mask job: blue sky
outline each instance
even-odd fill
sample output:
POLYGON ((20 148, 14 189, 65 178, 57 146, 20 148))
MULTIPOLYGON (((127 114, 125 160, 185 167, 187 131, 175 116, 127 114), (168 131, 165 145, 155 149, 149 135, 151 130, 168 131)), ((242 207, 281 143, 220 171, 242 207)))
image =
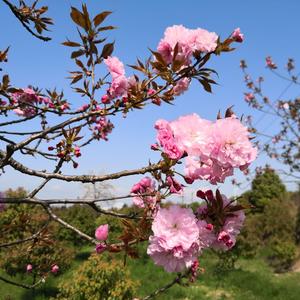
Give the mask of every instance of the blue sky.
MULTIPOLYGON (((149 54, 148 47, 155 49, 166 27, 179 23, 190 28, 201 27, 215 32, 225 39, 236 27, 240 27, 245 36, 244 44, 237 44, 237 50, 212 59, 209 66, 214 68, 219 72, 218 85, 212 94, 205 93, 195 82, 188 92, 177 99, 174 106, 164 105, 162 107, 150 106, 139 112, 130 113, 126 119, 116 117, 115 128, 108 143, 103 142, 95 143, 83 152, 83 157, 79 160, 80 166, 76 173, 93 173, 109 172, 145 166, 150 158, 153 162, 159 157, 150 151, 149 146, 155 139, 153 124, 159 118, 172 120, 180 116, 194 112, 198 113, 201 117, 213 120, 219 110, 224 111, 233 104, 235 112, 239 115, 250 113, 249 109, 243 100, 244 87, 242 73, 239 67, 239 61, 243 58, 247 60, 251 73, 256 76, 268 74, 265 68, 264 58, 270 54, 279 65, 283 65, 289 56, 299 60, 300 52, 300 23, 298 15, 300 10, 300 2, 296 0, 292 1, 198 1, 187 0, 183 1, 171 0, 162 1, 114 0, 85 0, 92 15, 104 10, 114 11, 105 24, 118 26, 117 30, 110 32, 109 39, 116 41, 115 54, 126 64, 133 64, 137 57, 146 58, 149 54)), ((4 4, 0 3, 0 24, 1 28, 0 49, 11 46, 9 62, 5 68, 9 73, 15 86, 25 87, 29 84, 43 88, 52 88, 63 89, 68 99, 77 107, 81 105, 83 100, 74 94, 68 85, 67 72, 75 69, 70 57, 70 49, 59 44, 68 37, 72 40, 77 39, 75 28, 69 17, 70 6, 80 7, 82 1, 45 0, 40 2, 49 6, 49 15, 53 18, 55 23, 50 34, 53 40, 45 43, 34 38, 24 30, 4 4)), ((41 195, 45 197, 61 197, 62 192, 65 197, 76 197, 81 192, 78 184, 64 184, 53 181, 41 195)), ((22 185, 28 188, 34 187, 38 180, 21 176, 8 169, 6 175, 0 177, 0 189, 22 185)), ((270 98, 276 98, 287 84, 269 75, 265 85, 270 98)), ((121 180, 115 183, 118 193, 124 193, 139 178, 121 180)), ((238 189, 232 189, 231 184, 227 183, 219 187, 230 195, 239 193, 238 189)), ((26 160, 26 164, 39 168, 47 168, 47 163, 42 167, 36 159, 26 160)), ((272 132, 272 119, 265 118, 261 125, 272 132)), ((257 165, 270 162, 265 156, 257 160, 257 165)), ((295 96, 296 90, 289 90, 284 97, 295 96)), ((26 129, 35 128, 33 124, 26 129)), ((128 75, 132 72, 128 68, 128 75)), ((72 172, 71 168, 65 171, 72 172)), ((261 116, 256 114, 257 119, 261 116)))

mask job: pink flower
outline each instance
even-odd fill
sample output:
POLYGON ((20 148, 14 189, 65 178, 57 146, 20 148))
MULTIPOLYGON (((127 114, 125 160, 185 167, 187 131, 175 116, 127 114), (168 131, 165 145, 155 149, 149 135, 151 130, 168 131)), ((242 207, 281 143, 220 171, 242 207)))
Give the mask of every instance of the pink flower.
POLYGON ((181 158, 183 154, 183 151, 179 146, 175 138, 174 137, 172 129, 170 125, 167 121, 163 120, 159 120, 155 123, 155 127, 158 131, 157 138, 158 143, 162 146, 164 151, 168 156, 171 159, 177 160, 181 158))
POLYGON ((55 266, 54 264, 51 268, 51 272, 54 274, 58 273, 59 269, 59 266, 55 264, 55 266))
POLYGON ((80 157, 81 155, 80 148, 77 146, 75 146, 74 149, 74 154, 76 157, 80 157))
POLYGON ((257 154, 257 148, 253 147, 249 139, 249 133, 247 127, 243 126, 241 122, 236 118, 231 117, 231 118, 220 119, 215 122, 213 127, 212 134, 212 138, 214 147, 210 156, 212 160, 220 166, 224 168, 230 168, 235 167, 239 168, 249 164, 256 158, 257 154))
POLYGON ((123 63, 116 57, 109 57, 106 59, 104 59, 104 63, 105 63, 113 79, 120 77, 125 75, 125 69, 123 63))
MULTIPOLYGON (((206 223, 205 219, 207 218, 207 204, 199 206, 197 211, 200 219, 197 223, 199 227, 200 245, 203 247, 212 247, 217 250, 225 251, 232 248, 236 242, 236 238, 242 228, 245 217, 244 211, 242 209, 238 210, 234 209, 237 203, 232 202, 223 195, 222 196, 223 201, 222 205, 224 210, 228 211, 232 208, 233 210, 227 215, 223 221, 215 226, 211 224, 206 223)), ((210 215, 210 219, 212 217, 216 220, 221 220, 223 217, 214 216, 210 215)), ((214 201, 218 201, 215 198, 214 201)))
POLYGON ((204 29, 199 28, 191 31, 190 42, 194 51, 196 50, 202 52, 211 52, 215 50, 217 46, 218 35, 214 32, 210 32, 204 29))
MULTIPOLYGON (((128 80, 125 76, 125 71, 123 63, 116 57, 108 57, 108 58, 104 60, 104 62, 107 66, 110 73, 112 77, 112 82, 108 90, 109 97, 113 99, 119 97, 126 97, 128 88, 129 87, 128 80)), ((105 98, 105 102, 107 103, 108 99, 105 98)))
POLYGON ((231 36, 231 38, 237 42, 241 43, 241 41, 242 43, 244 39, 244 35, 240 32, 240 28, 236 28, 233 32, 231 36))
POLYGON ((191 57, 194 51, 206 52, 210 52, 215 50, 217 46, 217 42, 218 36, 212 32, 212 33, 200 28, 194 30, 188 29, 181 25, 173 25, 175 26, 169 27, 165 30, 164 37, 159 43, 157 50, 162 56, 166 63, 168 64, 172 62, 174 58, 174 50, 176 45, 178 45, 178 52, 175 60, 182 60, 186 65, 190 63, 191 57))
POLYGON ((143 196, 143 194, 151 194, 155 192, 155 181, 148 177, 144 177, 137 183, 132 187, 131 192, 132 193, 138 195, 135 197, 133 197, 133 203, 137 206, 141 208, 145 208, 145 204, 149 206, 154 208, 156 204, 156 197, 154 196, 143 196))
POLYGON ((34 267, 30 264, 29 263, 26 267, 26 272, 30 273, 31 271, 32 273, 33 268, 34 267))
POLYGON ((149 241, 150 243, 148 247, 147 252, 152 258, 154 260, 155 264, 163 266, 167 272, 178 272, 184 269, 192 266, 193 261, 195 261, 201 249, 200 248, 198 239, 199 235, 199 231, 196 218, 191 209, 183 208, 177 205, 173 205, 168 208, 163 208, 159 209, 152 224, 153 236, 150 236, 149 241))
POLYGON ((96 229, 95 234, 96 239, 101 241, 105 241, 108 237, 108 232, 109 228, 108 224, 103 224, 105 225, 101 225, 96 229))
POLYGON ((185 77, 181 79, 175 84, 177 85, 175 85, 173 90, 175 95, 180 95, 185 92, 185 91, 189 89, 188 88, 190 84, 190 79, 189 79, 185 77))

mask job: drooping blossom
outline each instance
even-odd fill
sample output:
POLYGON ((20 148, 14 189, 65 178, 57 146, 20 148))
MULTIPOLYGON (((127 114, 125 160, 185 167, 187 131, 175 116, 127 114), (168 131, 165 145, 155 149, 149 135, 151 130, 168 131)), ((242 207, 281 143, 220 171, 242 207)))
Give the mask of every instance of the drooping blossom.
POLYGON ((147 252, 157 265, 163 266, 167 272, 178 272, 190 267, 197 258, 201 249, 199 243, 199 232, 197 224, 197 220, 192 210, 187 208, 182 208, 177 205, 173 205, 168 208, 160 208, 157 213, 152 224, 153 235, 149 239, 149 244, 147 252))
POLYGON ((197 211, 199 219, 198 223, 199 229, 199 233, 200 245, 205 248, 207 247, 211 247, 217 250, 225 251, 231 249, 235 244, 237 235, 239 234, 244 222, 245 216, 243 209, 239 207, 237 207, 237 203, 228 199, 222 194, 222 203, 220 203, 220 199, 216 198, 209 200, 206 195, 204 196, 210 203, 200 205, 197 211), (206 218, 215 219, 216 224, 207 223, 206 218), (216 208, 221 205, 223 211, 220 215, 220 208, 216 208))
POLYGON ((134 184, 131 190, 131 193, 136 195, 137 196, 133 197, 133 201, 134 205, 139 206, 137 207, 144 208, 145 204, 153 208, 156 204, 156 197, 150 195, 144 196, 144 194, 153 194, 155 191, 155 181, 148 177, 143 177, 138 183, 134 184))
POLYGON ((190 79, 189 79, 185 77, 181 79, 176 83, 176 84, 173 89, 174 95, 178 96, 182 94, 186 91, 187 91, 190 84, 190 79))
POLYGON ((96 239, 100 241, 104 241, 108 238, 108 234, 109 228, 108 224, 103 224, 105 225, 101 225, 96 229, 95 234, 96 239))
POLYGON ((112 131, 114 127, 110 120, 105 117, 95 117, 93 121, 94 125, 91 129, 92 129, 94 137, 98 140, 102 139, 106 141, 108 140, 108 133, 109 135, 112 131))
POLYGON ((51 273, 55 274, 58 273, 59 269, 59 266, 56 264, 54 264, 51 268, 51 273))
POLYGON ((231 38, 237 42, 239 42, 239 43, 243 42, 244 38, 244 34, 241 33, 240 28, 236 28, 233 32, 231 36, 231 38))
POLYGON ((181 194, 182 194, 183 188, 182 184, 179 183, 176 179, 171 176, 167 176, 166 181, 167 185, 169 186, 170 192, 170 193, 181 194))
MULTIPOLYGON (((119 97, 127 97, 127 92, 129 84, 128 85, 128 80, 125 75, 125 71, 124 64, 116 57, 109 57, 106 59, 104 59, 104 63, 105 63, 109 71, 112 78, 112 81, 110 86, 108 90, 108 94, 109 98, 113 99, 119 97)), ((104 101, 107 103, 108 101, 109 100, 104 101)))
POLYGON ((172 159, 177 160, 181 158, 184 152, 175 138, 172 129, 170 125, 167 121, 163 120, 157 120, 155 124, 155 129, 158 129, 157 140, 159 144, 170 159, 172 159))

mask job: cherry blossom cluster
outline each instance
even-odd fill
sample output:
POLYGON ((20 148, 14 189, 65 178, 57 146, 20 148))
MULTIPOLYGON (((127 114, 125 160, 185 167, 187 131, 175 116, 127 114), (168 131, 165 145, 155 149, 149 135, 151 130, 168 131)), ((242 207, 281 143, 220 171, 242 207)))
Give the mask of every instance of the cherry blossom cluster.
MULTIPOLYGON (((31 117, 36 115, 40 109, 44 108, 49 109, 53 109, 62 112, 69 109, 69 104, 65 101, 60 101, 58 104, 47 97, 41 96, 35 91, 29 87, 30 88, 21 89, 15 92, 10 95, 10 104, 13 108, 13 110, 18 116, 27 117, 31 117)), ((6 105, 6 102, 2 101, 1 105, 6 105)))
POLYGON ((190 208, 183 208, 178 205, 173 205, 167 208, 160 208, 154 218, 152 225, 152 229, 153 235, 150 236, 147 252, 158 266, 162 266, 168 272, 179 272, 197 265, 197 259, 204 249, 211 247, 217 250, 225 251, 233 247, 236 242, 236 237, 239 233, 245 217, 242 207, 239 206, 234 202, 229 201, 225 196, 221 196, 218 192, 215 198, 212 191, 203 192, 199 190, 198 194, 206 203, 200 206, 195 214, 190 208))
POLYGON ((248 129, 233 115, 223 119, 219 119, 214 122, 202 119, 196 114, 193 114, 181 117, 174 121, 170 122, 163 120, 159 120, 154 124, 157 131, 157 144, 151 148, 159 148, 169 159, 178 160, 186 155, 185 174, 187 182, 192 183, 195 179, 207 180, 213 184, 224 181, 227 176, 233 175, 233 170, 236 168, 243 170, 247 169, 248 165, 256 158, 257 150, 250 141, 248 129))

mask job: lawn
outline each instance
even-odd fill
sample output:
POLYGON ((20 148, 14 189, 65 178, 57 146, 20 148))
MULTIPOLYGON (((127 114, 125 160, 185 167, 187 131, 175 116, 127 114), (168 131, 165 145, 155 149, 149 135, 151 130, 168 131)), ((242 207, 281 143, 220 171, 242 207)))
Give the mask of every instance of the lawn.
MULTIPOLYGON (((300 293, 300 273, 273 274, 271 270, 263 261, 258 259, 248 260, 239 260, 235 270, 216 275, 215 271, 216 258, 212 255, 206 254, 201 260, 201 266, 205 268, 205 273, 200 276, 197 281, 186 288, 178 285, 173 287, 164 294, 157 297, 157 299, 177 299, 194 300, 198 299, 213 300, 223 299, 246 300, 298 300, 300 293)), ((56 284, 61 280, 68 280, 73 272, 88 255, 89 249, 85 247, 75 259, 71 269, 66 273, 60 276, 49 278, 44 286, 34 291, 28 291, 4 283, 0 283, 0 300, 26 300, 30 299, 41 300, 48 299, 56 293, 56 284)), ((139 280, 141 284, 138 291, 138 296, 143 297, 160 287, 166 284, 174 278, 174 274, 166 274, 162 269, 157 267, 144 255, 141 259, 128 262, 128 266, 131 270, 133 279, 139 280)))

